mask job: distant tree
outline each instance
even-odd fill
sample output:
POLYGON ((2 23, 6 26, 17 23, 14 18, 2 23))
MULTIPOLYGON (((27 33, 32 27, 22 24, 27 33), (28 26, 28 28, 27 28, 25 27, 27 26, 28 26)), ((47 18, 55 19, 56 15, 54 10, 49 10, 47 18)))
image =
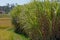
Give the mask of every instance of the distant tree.
POLYGON ((14 4, 11 4, 11 6, 8 2, 7 4, 4 8, 4 9, 7 15, 10 11, 10 9, 11 11, 14 6, 14 4))

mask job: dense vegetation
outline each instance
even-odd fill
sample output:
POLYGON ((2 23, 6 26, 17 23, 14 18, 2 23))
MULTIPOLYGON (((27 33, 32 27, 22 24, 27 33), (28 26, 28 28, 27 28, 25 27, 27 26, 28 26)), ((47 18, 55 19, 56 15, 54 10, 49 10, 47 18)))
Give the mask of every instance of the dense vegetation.
POLYGON ((19 6, 21 5, 16 6, 11 12, 12 18, 12 23, 14 24, 15 28, 15 32, 17 33, 24 34, 24 35, 29 37, 30 39, 35 40, 60 40, 60 34, 59 29, 60 31, 59 27, 60 29, 60 24, 59 26, 60 22, 60 10, 59 12, 60 8, 59 2, 58 4, 56 1, 52 2, 48 1, 41 2, 37 1, 34 1, 30 3, 25 5, 19 6))

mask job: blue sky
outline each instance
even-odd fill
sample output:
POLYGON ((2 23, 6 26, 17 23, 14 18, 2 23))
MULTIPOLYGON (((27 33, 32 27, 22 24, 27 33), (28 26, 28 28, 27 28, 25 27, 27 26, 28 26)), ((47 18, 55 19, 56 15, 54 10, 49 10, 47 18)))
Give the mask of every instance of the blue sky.
POLYGON ((27 3, 31 1, 29 0, 0 0, 0 6, 6 5, 7 3, 11 4, 15 3, 14 4, 16 3, 21 5, 27 3))

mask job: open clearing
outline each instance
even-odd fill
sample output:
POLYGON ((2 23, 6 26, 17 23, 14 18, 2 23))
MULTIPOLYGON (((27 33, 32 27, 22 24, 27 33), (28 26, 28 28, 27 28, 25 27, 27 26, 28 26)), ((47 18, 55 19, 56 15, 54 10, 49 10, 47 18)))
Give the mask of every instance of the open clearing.
POLYGON ((0 18, 0 27, 4 27, 3 26, 7 27, 11 27, 12 26, 11 19, 12 18, 0 18))
POLYGON ((0 29, 3 28, 9 28, 13 27, 11 20, 11 19, 10 15, 6 14, 0 14, 0 29))
POLYGON ((0 17, 0 29, 11 28, 13 27, 11 20, 11 18, 9 17, 0 17))

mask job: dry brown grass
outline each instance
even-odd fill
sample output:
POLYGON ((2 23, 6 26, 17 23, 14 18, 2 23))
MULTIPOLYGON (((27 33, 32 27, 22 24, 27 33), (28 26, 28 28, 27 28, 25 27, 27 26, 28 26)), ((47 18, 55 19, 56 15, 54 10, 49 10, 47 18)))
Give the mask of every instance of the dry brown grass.
POLYGON ((11 18, 5 18, 7 17, 3 18, 0 18, 0 28, 11 28, 12 27, 11 18))

